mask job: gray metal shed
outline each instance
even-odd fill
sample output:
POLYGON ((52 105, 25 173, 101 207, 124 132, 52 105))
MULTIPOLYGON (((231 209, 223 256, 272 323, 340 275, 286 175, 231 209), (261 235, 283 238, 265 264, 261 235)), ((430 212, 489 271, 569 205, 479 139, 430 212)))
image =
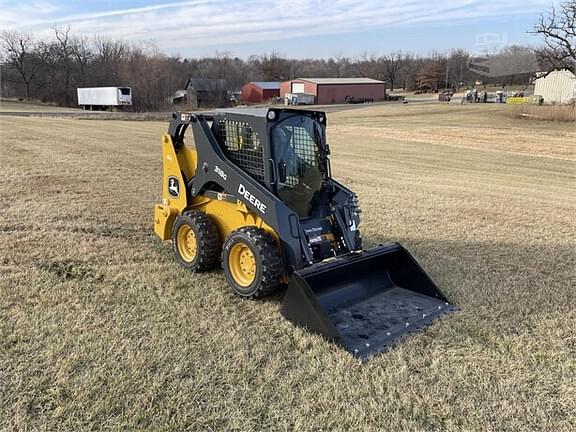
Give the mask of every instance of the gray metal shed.
POLYGON ((227 105, 227 100, 228 84, 226 80, 222 79, 190 78, 185 87, 189 104, 192 108, 207 107, 221 107, 227 105))
POLYGON ((576 75, 568 70, 555 70, 536 80, 534 94, 537 96, 542 96, 544 100, 544 103, 561 104, 567 104, 576 101, 576 75))

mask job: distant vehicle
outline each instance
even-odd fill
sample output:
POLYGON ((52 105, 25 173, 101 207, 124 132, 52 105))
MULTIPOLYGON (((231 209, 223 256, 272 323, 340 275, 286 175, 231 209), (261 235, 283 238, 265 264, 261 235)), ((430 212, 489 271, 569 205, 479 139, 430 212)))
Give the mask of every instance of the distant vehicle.
POLYGON ((228 92, 228 102, 233 105, 237 105, 240 103, 241 99, 241 93, 240 91, 236 91, 234 92, 228 92))
POLYGON ((132 105, 132 93, 130 87, 89 87, 87 88, 77 88, 78 104, 81 108, 89 110, 105 110, 110 108, 130 106, 132 105))
POLYGON ((450 89, 446 89, 441 91, 438 93, 438 98, 440 102, 450 102, 452 98, 454 95, 454 91, 450 89))
POLYGON ((353 104, 357 104, 370 103, 374 102, 374 99, 372 98, 367 98, 361 97, 363 98, 359 98, 352 96, 346 96, 345 99, 346 103, 353 104))
POLYGON ((474 88, 475 89, 467 90, 465 91, 464 96, 461 101, 461 104, 470 103, 476 103, 480 102, 478 91, 478 90, 474 88))
POLYGON ((310 94, 302 93, 286 93, 285 98, 285 105, 313 105, 315 102, 315 96, 310 94))

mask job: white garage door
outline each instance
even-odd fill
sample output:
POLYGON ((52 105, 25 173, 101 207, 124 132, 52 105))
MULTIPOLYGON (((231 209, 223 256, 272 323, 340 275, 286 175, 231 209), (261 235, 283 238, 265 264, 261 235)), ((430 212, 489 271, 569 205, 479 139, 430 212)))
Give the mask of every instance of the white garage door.
POLYGON ((292 83, 292 93, 304 93, 304 83, 292 83))

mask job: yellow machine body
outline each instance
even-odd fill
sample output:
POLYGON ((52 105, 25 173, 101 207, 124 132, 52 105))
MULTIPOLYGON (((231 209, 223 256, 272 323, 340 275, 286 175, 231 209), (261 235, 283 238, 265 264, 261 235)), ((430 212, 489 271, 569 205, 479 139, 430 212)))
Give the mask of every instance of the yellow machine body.
POLYGON ((233 203, 225 200, 227 194, 218 194, 216 199, 200 195, 188 202, 186 192, 181 193, 179 197, 173 197, 168 193, 169 179, 175 176, 183 186, 185 182, 182 174, 188 179, 193 178, 197 165, 197 153, 194 148, 183 146, 176 153, 170 135, 165 134, 162 139, 163 177, 162 204, 155 205, 154 220, 154 232, 163 240, 172 240, 172 226, 177 215, 188 209, 198 210, 210 216, 217 226, 221 239, 225 239, 230 233, 242 227, 251 226, 262 228, 271 235, 279 246, 279 239, 277 233, 258 216, 248 209, 245 204, 240 201, 233 203))

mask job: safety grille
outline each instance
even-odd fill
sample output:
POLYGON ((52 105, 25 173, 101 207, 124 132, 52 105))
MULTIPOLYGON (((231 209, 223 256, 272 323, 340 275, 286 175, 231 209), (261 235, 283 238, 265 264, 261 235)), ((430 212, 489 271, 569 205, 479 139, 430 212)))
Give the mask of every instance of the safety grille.
POLYGON ((318 167, 318 147, 309 133, 304 127, 299 127, 295 126, 293 129, 293 142, 296 154, 299 160, 304 163, 299 163, 297 168, 298 170, 297 177, 288 176, 286 183, 287 186, 292 187, 301 181, 304 177, 305 171, 311 167, 318 167))
POLYGON ((319 172, 319 159, 318 146, 313 136, 314 132, 306 128, 306 124, 300 124, 299 119, 294 120, 290 119, 289 121, 276 128, 274 135, 277 157, 285 163, 286 167, 286 178, 282 185, 292 188, 303 181, 307 173, 319 172))
POLYGON ((213 131, 218 141, 228 158, 239 167, 260 183, 265 186, 263 148, 257 133, 245 122, 225 120, 220 120, 213 125, 213 131))

